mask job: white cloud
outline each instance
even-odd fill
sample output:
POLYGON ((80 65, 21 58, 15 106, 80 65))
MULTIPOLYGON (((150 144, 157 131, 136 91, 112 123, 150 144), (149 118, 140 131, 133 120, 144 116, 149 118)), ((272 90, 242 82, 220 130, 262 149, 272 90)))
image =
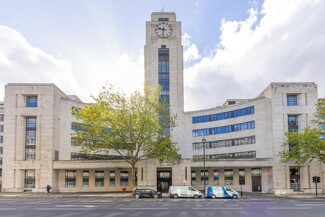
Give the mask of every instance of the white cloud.
POLYGON ((201 109, 222 104, 228 98, 252 98, 257 96, 269 83, 277 81, 313 81, 317 83, 319 88, 319 97, 325 97, 325 77, 324 73, 325 63, 324 59, 325 53, 325 30, 322 26, 325 19, 325 1, 290 0, 284 1, 265 0, 262 11, 253 8, 249 10, 247 19, 240 21, 228 21, 224 19, 221 23, 221 36, 213 56, 202 58, 197 64, 185 69, 185 94, 186 110, 201 109))
MULTIPOLYGON (((143 55, 139 55, 137 59, 133 60, 126 54, 112 58, 102 57, 97 57, 87 53, 75 61, 75 65, 66 60, 58 59, 31 45, 27 41, 20 33, 15 30, 5 26, 0 26, 0 87, 4 87, 7 83, 53 83, 68 95, 73 94, 78 95, 84 102, 89 102, 91 94, 95 96, 107 80, 107 82, 122 90, 127 94, 136 90, 142 90, 144 82, 144 60, 143 55)), ((0 101, 4 99, 4 88, 0 88, 0 101)))
POLYGON ((182 37, 182 42, 184 50, 183 58, 185 63, 189 63, 200 58, 199 52, 195 44, 194 44, 190 41, 191 37, 191 36, 186 33, 184 33, 182 37))
MULTIPOLYGON (((68 61, 57 59, 47 54, 38 48, 32 47, 20 33, 8 27, 0 25, 0 78, 1 76, 0 85, 2 87, 8 83, 54 83, 60 88, 68 94, 82 93, 85 92, 78 84, 71 70, 71 66, 68 61)), ((0 100, 4 100, 4 88, 0 88, 0 100)))

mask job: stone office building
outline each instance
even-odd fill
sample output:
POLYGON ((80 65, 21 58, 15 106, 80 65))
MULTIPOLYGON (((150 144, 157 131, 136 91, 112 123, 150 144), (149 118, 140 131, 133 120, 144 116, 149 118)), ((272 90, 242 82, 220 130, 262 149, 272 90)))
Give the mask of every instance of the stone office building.
MULTIPOLYGON (((325 178, 324 165, 316 162, 302 167, 291 164, 281 164, 278 154, 285 140, 284 133, 288 131, 298 131, 309 125, 314 116, 317 99, 317 85, 311 82, 293 83, 272 83, 254 99, 229 99, 220 107, 184 113, 183 61, 183 50, 181 42, 181 22, 177 21, 175 13, 161 13, 152 13, 151 18, 146 24, 145 67, 145 81, 151 86, 161 85, 162 89, 162 97, 170 101, 172 113, 177 114, 179 124, 172 133, 173 140, 179 148, 179 158, 171 162, 160 164, 155 160, 151 159, 140 161, 137 166, 137 185, 167 192, 169 185, 192 185, 200 189, 205 185, 225 185, 239 190, 241 184, 244 191, 253 191, 283 193, 297 191, 310 192, 315 190, 310 177, 317 175, 325 178)), ((2 190, 8 192, 18 192, 23 191, 44 192, 47 184, 52 185, 54 191, 64 192, 111 191, 131 190, 129 165, 116 156, 97 155, 88 157, 80 152, 72 136, 73 131, 78 130, 79 124, 73 113, 85 105, 78 97, 66 95, 53 84, 12 84, 5 86, 4 133, 5 141, 3 151, 3 173, 2 190)), ((323 183, 319 188, 324 189, 323 183)))

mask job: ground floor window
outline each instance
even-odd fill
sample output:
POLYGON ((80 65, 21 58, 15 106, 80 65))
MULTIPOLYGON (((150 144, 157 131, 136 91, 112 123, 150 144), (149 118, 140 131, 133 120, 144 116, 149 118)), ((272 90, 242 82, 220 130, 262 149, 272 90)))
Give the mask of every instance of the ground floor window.
POLYGON ((191 185, 196 185, 196 171, 191 171, 191 185))
POLYGON ((70 188, 76 187, 76 171, 74 170, 67 170, 65 173, 65 187, 70 188))
POLYGON ((95 171, 95 187, 103 187, 104 185, 104 171, 95 171))
POLYGON ((214 185, 219 185, 219 170, 214 170, 214 185))
POLYGON ((209 180, 208 170, 201 170, 201 184, 204 185, 204 184, 207 185, 209 180))
POLYGON ((239 169, 239 184, 241 185, 245 185, 245 169, 239 169))
POLYGON ((83 171, 83 179, 82 186, 84 187, 88 187, 89 185, 89 171, 83 171))
POLYGON ((225 184, 227 185, 231 185, 235 184, 233 182, 233 170, 224 170, 224 174, 225 184))
POLYGON ((24 184, 24 188, 35 188, 35 170, 31 169, 27 170, 25 170, 25 177, 24 184))
POLYGON ((111 187, 115 186, 115 171, 110 171, 109 186, 111 186, 111 187))
POLYGON ((128 171, 121 171, 120 174, 120 186, 128 186, 128 171))

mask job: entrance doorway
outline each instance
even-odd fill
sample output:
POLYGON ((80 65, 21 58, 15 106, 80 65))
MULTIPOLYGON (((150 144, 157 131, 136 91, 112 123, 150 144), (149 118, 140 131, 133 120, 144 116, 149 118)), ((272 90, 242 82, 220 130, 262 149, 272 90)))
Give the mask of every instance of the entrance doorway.
POLYGON ((255 192, 260 192, 262 191, 261 178, 261 169, 259 168, 252 168, 251 170, 252 186, 252 191, 255 192))
POLYGON ((172 172, 171 167, 170 169, 166 169, 162 170, 161 169, 157 170, 157 191, 164 192, 168 192, 170 184, 171 186, 172 184, 172 172))

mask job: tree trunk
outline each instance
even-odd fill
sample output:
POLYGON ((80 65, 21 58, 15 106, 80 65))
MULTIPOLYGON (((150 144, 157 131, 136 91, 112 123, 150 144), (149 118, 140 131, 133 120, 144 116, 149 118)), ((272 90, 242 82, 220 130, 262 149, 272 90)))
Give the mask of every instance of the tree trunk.
POLYGON ((136 188, 136 162, 132 162, 131 165, 131 177, 132 191, 136 188))

